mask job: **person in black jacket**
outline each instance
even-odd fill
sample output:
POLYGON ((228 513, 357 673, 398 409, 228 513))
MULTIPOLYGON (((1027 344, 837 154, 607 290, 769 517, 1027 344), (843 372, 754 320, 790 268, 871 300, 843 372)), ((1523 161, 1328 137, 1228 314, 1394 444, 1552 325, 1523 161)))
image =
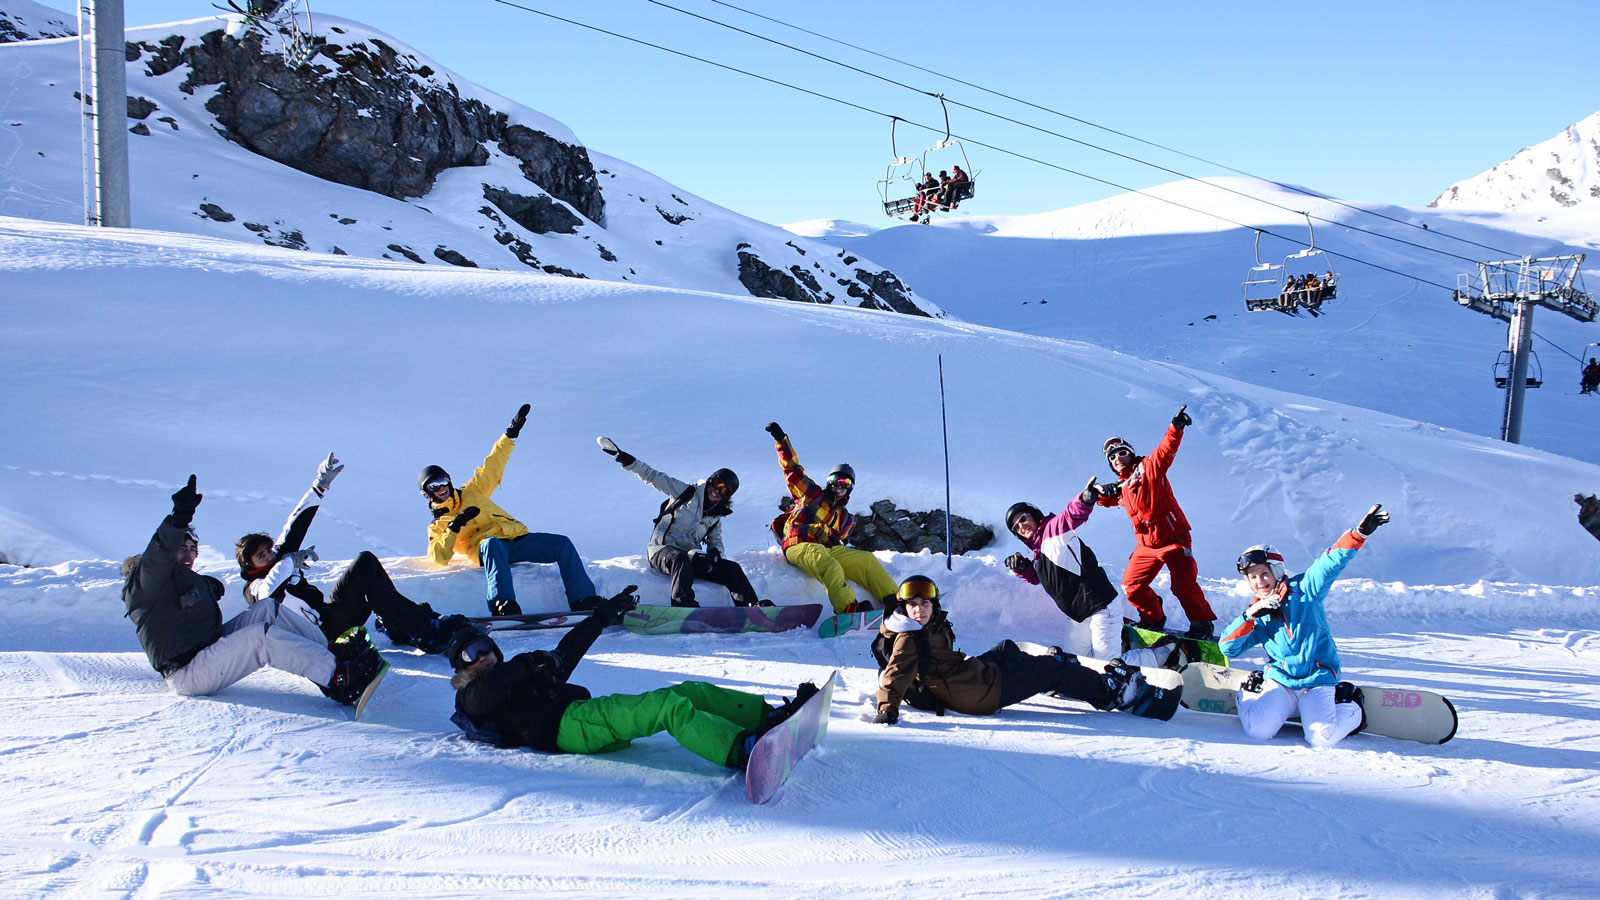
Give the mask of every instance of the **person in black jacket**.
POLYGON ((440 616, 427 604, 416 603, 399 592, 375 554, 363 550, 339 578, 329 597, 304 577, 307 563, 318 559, 314 547, 301 547, 328 488, 344 467, 332 452, 320 463, 312 485, 291 512, 276 543, 265 533, 249 533, 238 540, 235 549, 247 603, 254 604, 269 599, 311 620, 330 641, 353 628, 364 626, 373 611, 379 616, 375 625, 397 645, 413 645, 429 653, 442 652, 452 634, 468 623, 463 615, 440 616))
POLYGON ((328 697, 351 705, 382 668, 382 659, 369 644, 344 643, 331 648, 322 632, 301 615, 279 615, 279 604, 257 604, 224 623, 219 602, 225 590, 218 579, 192 571, 199 540, 189 525, 203 496, 197 490, 197 478, 191 474, 185 486, 172 495, 173 511, 162 522, 142 555, 127 558, 122 565, 124 604, 151 665, 178 695, 211 695, 266 665, 311 679, 328 697))
POLYGON ((473 739, 508 747, 525 747, 548 752, 594 754, 624 749, 634 739, 666 731, 687 749, 716 764, 742 769, 758 737, 786 718, 818 689, 809 683, 801 685, 796 697, 774 709, 757 695, 693 680, 642 694, 611 694, 593 698, 587 689, 568 681, 576 666, 604 628, 638 603, 633 586, 600 603, 594 612, 565 635, 553 651, 533 651, 505 659, 494 639, 474 625, 455 633, 446 652, 455 671, 452 684, 456 691, 454 722, 473 739))

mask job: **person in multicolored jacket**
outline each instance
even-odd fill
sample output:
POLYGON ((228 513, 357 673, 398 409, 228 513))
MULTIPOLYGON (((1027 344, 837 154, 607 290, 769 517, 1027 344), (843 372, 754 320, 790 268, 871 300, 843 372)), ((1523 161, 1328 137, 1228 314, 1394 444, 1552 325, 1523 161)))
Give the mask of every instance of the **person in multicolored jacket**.
POLYGON ((873 608, 868 600, 856 600, 854 591, 847 582, 855 582, 887 608, 892 606, 897 583, 871 552, 843 546, 855 526, 855 518, 846 507, 855 482, 855 471, 847 464, 836 465, 829 474, 824 488, 805 475, 787 435, 775 421, 765 429, 773 438, 792 502, 783 520, 780 543, 787 561, 809 574, 826 588, 829 601, 836 613, 864 611, 873 608))
POLYGON ((551 563, 558 565, 570 608, 574 610, 591 610, 600 599, 570 538, 559 534, 533 532, 489 499, 502 480, 511 452, 530 411, 530 404, 523 404, 502 436, 468 482, 455 489, 448 472, 435 464, 424 468, 419 477, 419 488, 428 501, 433 520, 428 529, 430 560, 437 565, 446 566, 457 553, 485 568, 488 607, 493 615, 517 615, 522 611, 515 599, 510 565, 520 562, 551 563))
POLYGON ((1063 645, 1067 653, 1104 660, 1116 658, 1122 651, 1123 610, 1118 593, 1090 547, 1081 540, 1077 531, 1088 519, 1101 488, 1093 477, 1082 492, 1060 513, 1046 516, 1036 507, 1025 502, 1014 503, 1006 513, 1006 526, 1031 553, 1014 553, 1004 563, 1014 574, 1031 584, 1042 586, 1070 622, 1063 645))
POLYGON ((1189 524, 1166 477, 1181 442, 1184 428, 1193 423, 1184 406, 1177 412, 1160 444, 1147 456, 1139 457, 1125 439, 1113 436, 1103 443, 1103 454, 1121 482, 1103 487, 1096 501, 1102 506, 1121 506, 1128 515, 1138 541, 1122 576, 1123 591, 1138 614, 1140 627, 1163 630, 1167 619, 1159 596, 1150 585, 1164 565, 1170 573, 1172 594, 1178 599, 1191 625, 1187 636, 1205 639, 1213 637, 1216 617, 1198 582, 1189 524))
POLYGON ((1238 572, 1245 577, 1254 595, 1250 606, 1231 622, 1218 642, 1224 654, 1232 660, 1258 644, 1268 656, 1259 693, 1240 691, 1237 701, 1239 719, 1248 737, 1264 741, 1274 736, 1291 716, 1299 715, 1307 743, 1316 748, 1330 747, 1364 725, 1361 690, 1341 680, 1341 661, 1326 617, 1324 600, 1332 584, 1372 533, 1391 518, 1381 505, 1374 505, 1354 529, 1345 533, 1303 573, 1285 578, 1284 557, 1268 544, 1247 548, 1237 561, 1238 572))

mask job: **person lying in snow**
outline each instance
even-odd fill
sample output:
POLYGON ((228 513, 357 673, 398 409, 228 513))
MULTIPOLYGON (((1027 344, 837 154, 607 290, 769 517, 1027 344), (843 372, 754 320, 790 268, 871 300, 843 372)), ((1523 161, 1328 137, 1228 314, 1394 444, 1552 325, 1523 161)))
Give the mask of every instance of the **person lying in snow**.
POLYGON ((941 714, 947 709, 970 715, 989 715, 1041 693, 1054 692, 1104 710, 1133 709, 1145 689, 1144 676, 1135 668, 1115 659, 1104 673, 1098 673, 1058 650, 1053 656, 1032 656, 1007 639, 976 658, 954 650, 954 636, 946 612, 941 609, 936 583, 923 576, 910 576, 897 588, 895 610, 884 618, 872 648, 881 668, 875 724, 897 725, 902 704, 941 714))
POLYGON ((344 467, 332 452, 319 465, 313 483, 290 514, 276 543, 265 533, 250 533, 237 540, 235 551, 248 604, 270 600, 311 620, 331 641, 352 628, 363 627, 372 613, 378 613, 377 627, 396 644, 415 646, 427 653, 442 652, 451 634, 468 623, 464 615, 439 616, 426 604, 419 604, 400 594, 375 554, 363 550, 342 574, 328 597, 305 578, 305 564, 318 558, 313 547, 302 546, 324 495, 344 467))
POLYGON ((294 614, 281 615, 278 603, 257 603, 224 623, 219 602, 225 590, 220 580, 193 571, 199 540, 190 525, 202 498, 193 474, 185 486, 172 495, 173 511, 161 523, 143 554, 125 559, 122 566, 124 603, 151 665, 177 694, 188 696, 212 695, 262 667, 275 668, 311 679, 327 696, 343 704, 352 704, 383 667, 382 658, 367 641, 345 641, 330 646, 326 636, 307 618, 294 614))
POLYGON ((1270 660, 1262 672, 1263 691, 1241 691, 1237 697, 1238 716, 1246 735, 1256 740, 1270 740, 1292 716, 1299 715, 1306 742, 1317 749, 1332 746, 1365 724, 1361 689, 1341 680, 1341 662, 1325 615, 1324 600, 1332 584, 1372 533, 1391 518, 1380 504, 1372 507, 1356 528, 1345 533, 1303 573, 1285 577, 1284 557, 1268 544, 1255 545, 1242 552, 1236 565, 1254 593, 1249 607, 1231 622, 1217 643, 1231 660, 1260 644, 1270 660))
POLYGON ((601 601, 594 612, 565 635, 553 651, 533 651, 505 659, 496 642, 479 628, 469 626, 453 635, 447 653, 454 672, 455 712, 450 719, 472 739, 507 747, 522 747, 557 753, 596 754, 624 749, 635 739, 666 731, 687 749, 709 761, 732 768, 743 768, 758 737, 789 717, 817 688, 812 683, 801 684, 794 699, 772 708, 760 696, 693 680, 640 694, 613 694, 593 697, 586 688, 569 682, 575 668, 604 628, 638 603, 632 585, 615 596, 601 601))

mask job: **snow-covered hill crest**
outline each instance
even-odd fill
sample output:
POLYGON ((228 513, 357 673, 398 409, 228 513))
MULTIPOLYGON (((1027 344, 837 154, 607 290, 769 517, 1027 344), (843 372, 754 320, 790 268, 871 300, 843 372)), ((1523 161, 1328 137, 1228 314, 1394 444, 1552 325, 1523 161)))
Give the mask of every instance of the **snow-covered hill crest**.
POLYGON ((1582 205, 1600 206, 1600 111, 1564 129, 1554 137, 1519 151, 1510 159, 1478 175, 1454 184, 1428 205, 1434 207, 1526 212, 1563 210, 1582 205))
POLYGON ((68 37, 75 35, 77 31, 71 15, 27 0, 6 0, 0 8, 0 44, 23 41, 68 37))
MULTIPOLYGON (((292 248, 433 265, 535 272, 935 315, 941 313, 879 265, 726 210, 626 163, 592 153, 565 125, 460 78, 401 41, 357 23, 319 15, 318 34, 327 41, 304 66, 285 63, 282 35, 249 26, 236 15, 128 30, 128 105, 134 225, 292 248)), ((67 40, 10 44, 0 56, 0 78, 20 87, 0 102, 16 152, 0 156, 0 213, 69 223, 82 220, 77 89, 77 45, 67 40)))

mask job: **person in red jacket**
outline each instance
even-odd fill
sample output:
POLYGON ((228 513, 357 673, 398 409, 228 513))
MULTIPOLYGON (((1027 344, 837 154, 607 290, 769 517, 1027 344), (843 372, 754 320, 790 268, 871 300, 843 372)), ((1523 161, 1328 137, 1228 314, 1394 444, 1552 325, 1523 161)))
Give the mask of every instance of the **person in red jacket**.
POLYGON ((1189 636, 1210 640, 1214 634, 1216 616, 1197 581, 1198 568, 1193 556, 1189 524, 1172 491, 1167 475, 1182 438, 1184 428, 1193 422, 1183 406, 1176 414, 1159 445, 1148 456, 1140 457, 1123 437, 1110 437, 1103 445, 1103 452, 1120 481, 1104 490, 1096 502, 1102 506, 1122 506, 1130 520, 1138 542, 1123 573, 1122 586, 1129 603, 1138 611, 1140 627, 1163 630, 1166 620, 1160 596, 1149 586, 1164 565, 1171 575, 1171 590, 1181 604, 1190 623, 1189 636))

